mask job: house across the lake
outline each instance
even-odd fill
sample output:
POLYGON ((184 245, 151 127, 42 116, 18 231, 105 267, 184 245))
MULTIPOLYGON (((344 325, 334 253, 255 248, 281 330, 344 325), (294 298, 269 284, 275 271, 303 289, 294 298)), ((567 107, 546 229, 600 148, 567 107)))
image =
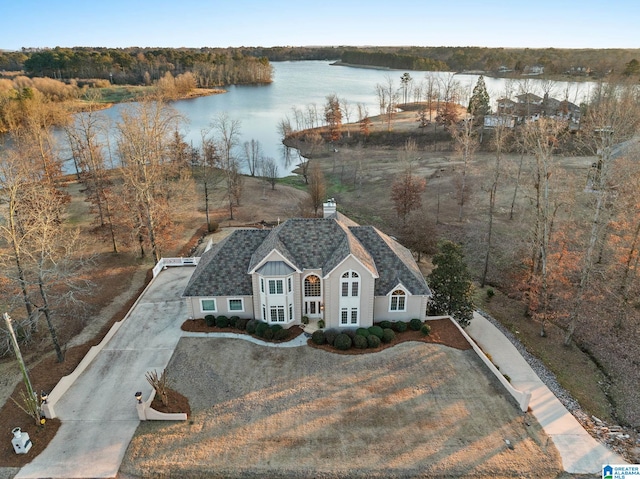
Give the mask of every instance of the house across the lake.
POLYGON ((372 226, 361 226, 337 211, 335 203, 331 200, 324 204, 324 217, 309 219, 298 218, 287 220, 271 230, 249 229, 237 230, 203 254, 184 292, 191 317, 196 318, 211 314, 254 318, 288 327, 300 323, 303 316, 313 319, 324 319, 327 328, 368 327, 381 320, 395 321, 416 318, 424 320, 431 292, 410 251, 393 239, 372 226))

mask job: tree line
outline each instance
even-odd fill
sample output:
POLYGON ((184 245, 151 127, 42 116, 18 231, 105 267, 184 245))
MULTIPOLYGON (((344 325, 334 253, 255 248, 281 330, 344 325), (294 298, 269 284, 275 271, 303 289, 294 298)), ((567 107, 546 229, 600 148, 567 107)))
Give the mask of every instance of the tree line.
POLYGON ((63 80, 76 79, 105 79, 115 84, 143 84, 160 79, 169 71, 175 76, 189 72, 194 73, 199 86, 207 87, 235 84, 271 83, 271 67, 267 58, 244 55, 239 50, 199 48, 98 48, 80 47, 68 48, 56 47, 49 49, 40 49, 34 50, 24 49, 20 52, 0 52, 0 70, 15 71, 22 71, 29 76, 46 77, 63 80))

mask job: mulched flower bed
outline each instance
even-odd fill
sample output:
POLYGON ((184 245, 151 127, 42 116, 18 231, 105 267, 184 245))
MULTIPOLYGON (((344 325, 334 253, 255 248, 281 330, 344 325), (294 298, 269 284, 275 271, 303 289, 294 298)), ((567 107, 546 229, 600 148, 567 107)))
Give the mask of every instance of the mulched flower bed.
MULTIPOLYGON (((455 324, 450 319, 439 319, 437 320, 430 320, 426 322, 431 327, 431 331, 429 335, 425 335, 420 331, 407 330, 401 333, 396 332, 396 336, 394 340, 389 343, 382 343, 378 348, 370 349, 361 349, 351 348, 346 351, 340 351, 329 345, 317 345, 310 340, 306 343, 312 347, 336 353, 349 355, 362 354, 377 352, 403 342, 410 341, 416 341, 428 343, 442 344, 451 347, 462 350, 470 349, 471 345, 461 333, 455 324)), ((249 334, 244 331, 232 327, 222 328, 207 325, 204 319, 200 318, 186 321, 181 326, 182 331, 211 333, 222 332, 229 332, 239 334, 249 334)), ((289 338, 283 341, 268 341, 261 338, 257 338, 264 341, 277 343, 289 341, 303 333, 303 329, 300 326, 296 325, 289 328, 290 334, 289 338)))
POLYGON ((189 402, 185 396, 170 388, 166 388, 168 400, 166 407, 162 402, 157 392, 151 404, 151 408, 159 412, 166 413, 186 413, 187 417, 191 417, 191 412, 189 402))

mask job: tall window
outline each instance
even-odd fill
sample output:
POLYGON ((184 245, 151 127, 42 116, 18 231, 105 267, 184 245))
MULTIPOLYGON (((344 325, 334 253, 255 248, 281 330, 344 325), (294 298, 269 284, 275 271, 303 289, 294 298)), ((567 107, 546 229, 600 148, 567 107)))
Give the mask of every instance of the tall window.
POLYGON ((270 295, 279 294, 283 294, 284 292, 283 284, 283 280, 279 279, 271 279, 269 280, 268 281, 269 293, 270 295))
POLYGON ((285 322, 285 311, 284 306, 271 306, 270 309, 270 316, 271 322, 285 322))
POLYGON ((304 295, 307 297, 321 297, 321 285, 320 278, 315 275, 310 275, 305 278, 304 283, 304 295))
POLYGON ((359 287, 360 279, 358 274, 354 271, 348 271, 343 274, 341 278, 341 297, 347 297, 349 296, 354 297, 359 297, 359 287))
POLYGON ((353 326, 358 324, 358 318, 359 312, 358 308, 351 308, 343 307, 341 309, 340 324, 343 326, 349 325, 353 326))
POLYGON ((390 299, 390 311, 406 311, 406 295, 405 291, 399 289, 392 292, 390 299))

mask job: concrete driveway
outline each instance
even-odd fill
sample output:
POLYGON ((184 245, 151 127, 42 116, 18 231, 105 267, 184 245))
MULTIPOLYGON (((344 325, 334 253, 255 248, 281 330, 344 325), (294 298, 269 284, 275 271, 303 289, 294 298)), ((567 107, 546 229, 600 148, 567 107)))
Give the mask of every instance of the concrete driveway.
POLYGON ((156 369, 159 373, 166 367, 181 336, 180 326, 187 316, 186 304, 181 295, 193 271, 192 267, 168 268, 155 278, 136 303, 118 331, 55 406, 62 423, 57 435, 45 450, 29 464, 20 470, 15 478, 112 478, 116 476, 126 449, 139 423, 136 407, 135 392, 142 391, 145 398, 150 396, 152 389, 145 378, 145 373, 156 369))

